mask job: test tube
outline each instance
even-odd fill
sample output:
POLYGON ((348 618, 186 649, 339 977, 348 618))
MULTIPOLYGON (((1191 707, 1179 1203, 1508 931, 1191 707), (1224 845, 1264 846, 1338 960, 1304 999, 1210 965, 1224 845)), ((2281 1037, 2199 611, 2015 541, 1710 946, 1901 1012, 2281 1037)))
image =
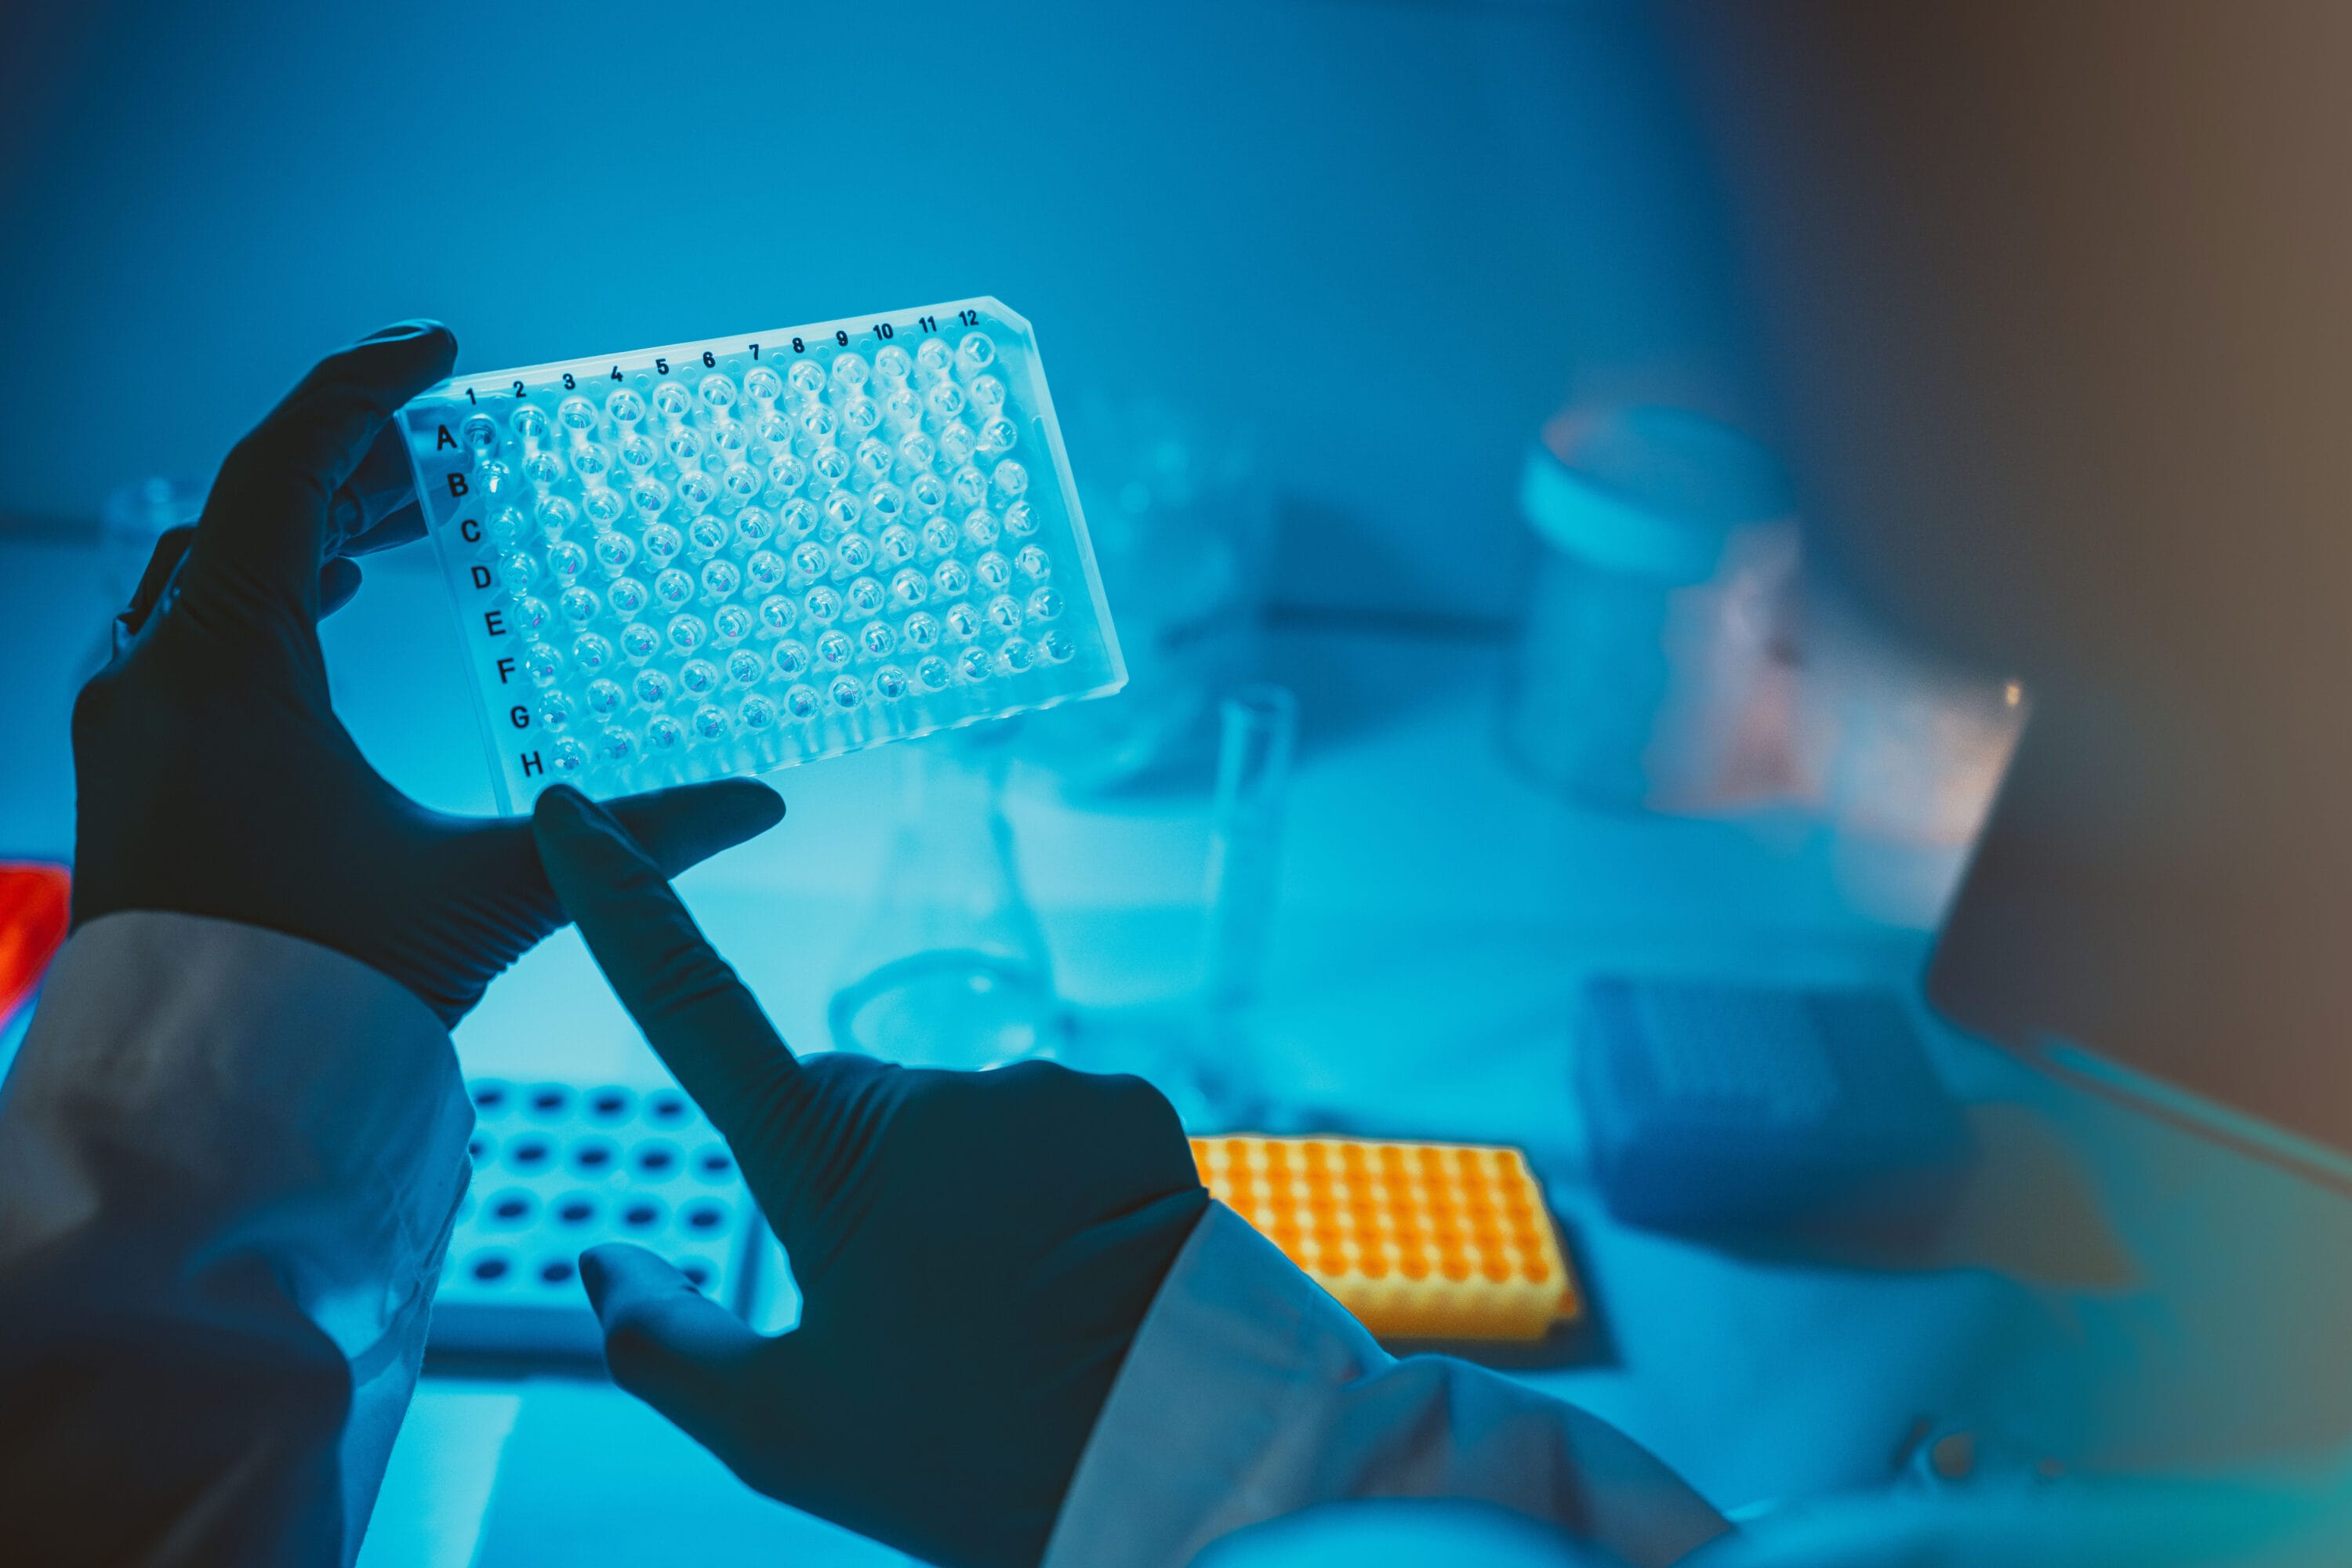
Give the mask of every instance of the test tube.
POLYGON ((1267 936, 1276 889, 1280 841, 1297 725, 1297 699, 1289 689, 1275 684, 1253 684, 1234 690, 1222 702, 1219 764, 1206 877, 1206 912, 1202 974, 1204 999, 1214 1013, 1231 1013, 1255 1001, 1264 970, 1267 936))

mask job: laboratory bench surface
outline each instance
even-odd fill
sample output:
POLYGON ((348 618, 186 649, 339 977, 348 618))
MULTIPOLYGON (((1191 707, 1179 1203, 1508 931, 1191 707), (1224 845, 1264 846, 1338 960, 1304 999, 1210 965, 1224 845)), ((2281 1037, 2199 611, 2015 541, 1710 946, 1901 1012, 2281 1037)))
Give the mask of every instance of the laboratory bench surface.
MULTIPOLYGON (((1564 1221, 1600 1321, 1596 1354, 1522 1378, 1619 1423, 1727 1510, 1888 1482, 1924 1432, 1970 1431, 1986 1455, 2077 1472, 2176 1475, 2335 1454, 2352 1434, 2352 1352, 2338 1320, 2352 1289, 2352 1202, 2345 1186, 1921 1019, 1945 1079, 1969 1104, 1978 1156, 1939 1224, 1898 1238, 1851 1232, 1704 1243, 1613 1222, 1587 1181, 1570 1083, 1575 996, 1599 970, 1915 985, 1931 928, 1958 867, 1951 850, 1849 842, 1801 820, 1675 821, 1573 812, 1522 781, 1498 758, 1494 709, 1504 648, 1324 630, 1273 636, 1267 668, 1300 690, 1306 730, 1289 805, 1265 999, 1233 1047, 1273 1104, 1336 1130, 1507 1142, 1528 1147, 1564 1221)), ((897 1555, 758 1497, 636 1402, 593 1381, 426 1379, 399 1444, 362 1561, 368 1565, 626 1563, 701 1554, 842 1564, 898 1562, 897 1555)), ((1061 990, 1083 1022, 1067 1050, 1076 1066, 1155 1068, 1152 1021, 1192 983, 1206 837, 1204 790, 1181 787, 1073 802, 1040 775, 1015 774, 1009 808, 1061 990)), ((896 762, 887 749, 776 776, 791 814, 777 831, 681 879, 695 914, 799 1046, 823 1042, 824 1007, 888 844, 896 762)), ((444 622, 426 563, 394 556, 370 563, 368 589, 324 630, 340 710, 393 782, 436 806, 486 809, 489 786, 457 666, 410 634, 444 622)), ((14 637, 0 716, 13 740, 0 778, 0 854, 65 855, 72 829, 65 721, 109 607, 90 545, 64 537, 0 541, 0 599, 14 637)), ((525 959, 457 1034, 468 1072, 649 1085, 662 1075, 568 932, 525 959)))

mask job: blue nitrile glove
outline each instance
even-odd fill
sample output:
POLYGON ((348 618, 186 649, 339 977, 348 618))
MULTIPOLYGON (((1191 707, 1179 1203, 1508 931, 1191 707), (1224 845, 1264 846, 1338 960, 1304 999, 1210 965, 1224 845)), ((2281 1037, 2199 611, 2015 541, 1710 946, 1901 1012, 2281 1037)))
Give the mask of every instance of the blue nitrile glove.
MULTIPOLYGON (((410 988, 451 1026, 478 1001, 489 980, 563 921, 525 823, 458 818, 420 808, 376 774, 332 713, 316 623, 357 590, 359 569, 339 552, 381 548, 417 535, 420 525, 391 413, 450 370, 453 336, 437 323, 402 323, 324 359, 226 458, 197 526, 165 535, 116 632, 116 657, 80 693, 73 721, 79 815, 72 899, 74 925, 125 910, 215 916, 304 938, 362 961, 410 988)), ((614 810, 662 866, 675 872, 761 831, 782 816, 782 802, 763 785, 734 780, 615 802, 614 810)))
POLYGON ((561 786, 541 795, 533 824, 550 879, 621 1000, 679 1081, 721 1131, 789 1257, 804 1300, 799 1327, 775 1339, 759 1336, 648 1250, 620 1244, 590 1250, 581 1273, 604 1327, 612 1375, 709 1447, 755 1489, 930 1562, 956 1568, 1029 1568, 1040 1560, 1078 1458, 1138 1328, 1171 1262, 1208 1205, 1183 1132, 1165 1099, 1137 1078, 1088 1076, 1040 1061, 979 1074, 905 1068, 845 1052, 796 1060, 729 966, 711 950, 654 864, 609 814, 561 786))

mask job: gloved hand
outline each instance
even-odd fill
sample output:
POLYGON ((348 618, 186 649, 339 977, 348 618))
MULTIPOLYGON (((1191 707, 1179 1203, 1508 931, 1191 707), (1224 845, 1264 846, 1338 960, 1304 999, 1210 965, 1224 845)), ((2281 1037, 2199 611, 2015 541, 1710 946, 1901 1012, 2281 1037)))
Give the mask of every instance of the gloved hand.
POLYGON ((581 1261, 614 1377, 703 1443, 755 1489, 930 1562, 956 1568, 1029 1568, 1040 1560, 1078 1458, 1143 1315, 1208 1202, 1174 1112, 1156 1091, 1136 1078, 1087 1076, 1039 1061, 978 1074, 903 1068, 845 1052, 797 1061, 621 824, 573 791, 558 786, 541 795, 532 824, 549 876, 614 990, 682 1085, 722 1132, 789 1257, 804 1300, 799 1327, 775 1339, 760 1337, 648 1250, 622 1244, 591 1249, 581 1261))
MULTIPOLYGON (((421 528, 390 415, 450 370, 453 336, 437 323, 402 323, 326 358, 226 458, 197 526, 164 536, 117 629, 115 658, 79 694, 73 721, 79 815, 71 916, 76 926, 111 912, 143 909, 213 916, 278 931, 340 951, 401 982, 453 1026, 506 965, 562 922, 525 823, 457 818, 419 808, 375 773, 333 714, 315 624, 357 590, 359 568, 338 552, 394 544, 421 528)), ((774 792, 745 780, 635 796, 613 807, 659 864, 673 872, 766 829, 782 816, 774 792)))

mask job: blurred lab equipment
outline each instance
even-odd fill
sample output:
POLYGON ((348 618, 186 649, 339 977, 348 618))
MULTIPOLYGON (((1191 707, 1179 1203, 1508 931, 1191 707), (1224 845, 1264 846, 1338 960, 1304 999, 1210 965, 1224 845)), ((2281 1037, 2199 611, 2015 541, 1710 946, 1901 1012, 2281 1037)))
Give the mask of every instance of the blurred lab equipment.
POLYGON ((5 1072, 21 1030, 11 1026, 21 1022, 17 1016, 37 988, 51 959, 65 941, 69 923, 70 875, 63 866, 37 862, 0 863, 0 1074, 5 1072))
POLYGON ((521 813, 550 783, 567 782, 596 797, 778 768, 1120 689, 1125 671, 1029 322, 983 297, 900 312, 448 379, 426 390, 397 413, 446 584, 502 810, 521 813))
POLYGON ((1031 717, 1024 726, 1022 755, 1075 795, 1106 791, 1202 755, 1214 735, 1211 717, 1220 692, 1248 678, 1256 663, 1272 513, 1249 437, 1150 398, 1117 405, 1097 398, 1065 415, 1076 480, 1107 595, 1114 606, 1129 683, 1116 702, 1069 704, 1031 717))
MULTIPOLYGON (((107 604, 118 607, 129 605, 162 535, 175 527, 196 523, 210 489, 207 483, 164 477, 152 477, 115 488, 106 498, 100 522, 100 571, 107 604)), ((114 626, 110 620, 100 626, 76 675, 78 682, 100 669, 112 656, 114 626)))
POLYGON ((1958 1107, 1940 1083, 1899 996, 1879 990, 1800 989, 1607 976, 1588 984, 1578 1043, 1576 1082, 1595 1179, 1613 1215, 1634 1224, 1695 1228, 1791 1220, 1835 1205, 1893 1213, 1932 1195, 1967 1152, 1968 1138, 1958 1107))
POLYGON ((1188 1027, 1178 1033, 1181 1055, 1157 1073, 1189 1128, 1269 1122, 1251 1013, 1257 1002, 1278 894, 1281 837, 1297 731, 1297 700, 1286 687, 1259 683, 1238 688, 1220 702, 1217 773, 1204 883, 1200 970, 1188 1027))
POLYGON ((847 980, 833 995, 827 1017, 835 1046, 910 1065, 980 1069, 1030 1057, 1057 1054, 1066 1019, 1053 987, 1045 938, 1020 878, 1011 825, 1003 811, 1004 779, 1013 739, 1012 726, 997 725, 904 749, 901 818, 881 875, 877 903, 842 966, 847 980))
POLYGON ((1543 544, 1507 703, 1506 748, 1533 777, 1584 804, 1612 809, 1704 810, 1748 796, 1786 793, 1772 740, 1788 731, 1796 679, 1790 634, 1800 552, 1790 492, 1778 462, 1757 444, 1722 424, 1677 408, 1639 405, 1567 409, 1552 421, 1527 458, 1519 498, 1527 521, 1543 544))
POLYGON ((1816 584, 1807 594, 1800 723, 1801 771, 1821 807, 1842 829, 1863 838, 1922 845, 1965 846, 1977 835, 2013 753, 2031 709, 2022 682, 1983 678, 1945 660, 1902 646, 1857 617, 1816 584))
POLYGON ((576 1259, 589 1247, 622 1240, 656 1249, 699 1289, 764 1331, 787 1327, 798 1303, 786 1267, 728 1148, 688 1096, 671 1087, 639 1092, 619 1085, 522 1084, 478 1077, 467 1083, 478 1121, 468 1147, 474 1173, 447 1247, 431 1322, 429 1348, 436 1353, 595 1362, 603 1356, 603 1335, 579 1280, 576 1259))
POLYGON ((152 477, 115 488, 108 496, 102 514, 102 569, 110 603, 128 605, 160 537, 170 529, 197 522, 210 488, 208 483, 164 477, 152 477))
POLYGON ((1822 584, 1806 581, 1788 482, 1769 453, 1717 422, 1668 407, 1570 409, 1554 419, 1527 459, 1520 502, 1544 546, 1507 701, 1506 749, 1528 773, 1581 804, 1605 809, 1698 814, 1785 806, 1813 813, 1858 837, 1959 847, 1976 833, 2013 752, 2027 710, 2020 683, 1988 678, 1896 643, 1848 611, 1822 584))
POLYGON ((1286 687, 1255 682, 1231 690, 1219 704, 1220 744, 1194 971, 1185 991, 1150 1002, 1072 1015, 1073 1059, 1089 1070, 1134 1073, 1151 1081, 1173 1105, 1185 1128, 1195 1132, 1271 1126, 1278 1118, 1265 1098, 1252 1016, 1258 998, 1278 896, 1280 849, 1297 727, 1297 700, 1286 687))
POLYGON ((1202 982, 1202 999, 1214 1014, 1228 1015, 1255 1002, 1265 965, 1270 922, 1276 900, 1282 828, 1297 729, 1297 700, 1286 688, 1263 683, 1245 686, 1229 694, 1220 705, 1220 743, 1206 875, 1202 982))

